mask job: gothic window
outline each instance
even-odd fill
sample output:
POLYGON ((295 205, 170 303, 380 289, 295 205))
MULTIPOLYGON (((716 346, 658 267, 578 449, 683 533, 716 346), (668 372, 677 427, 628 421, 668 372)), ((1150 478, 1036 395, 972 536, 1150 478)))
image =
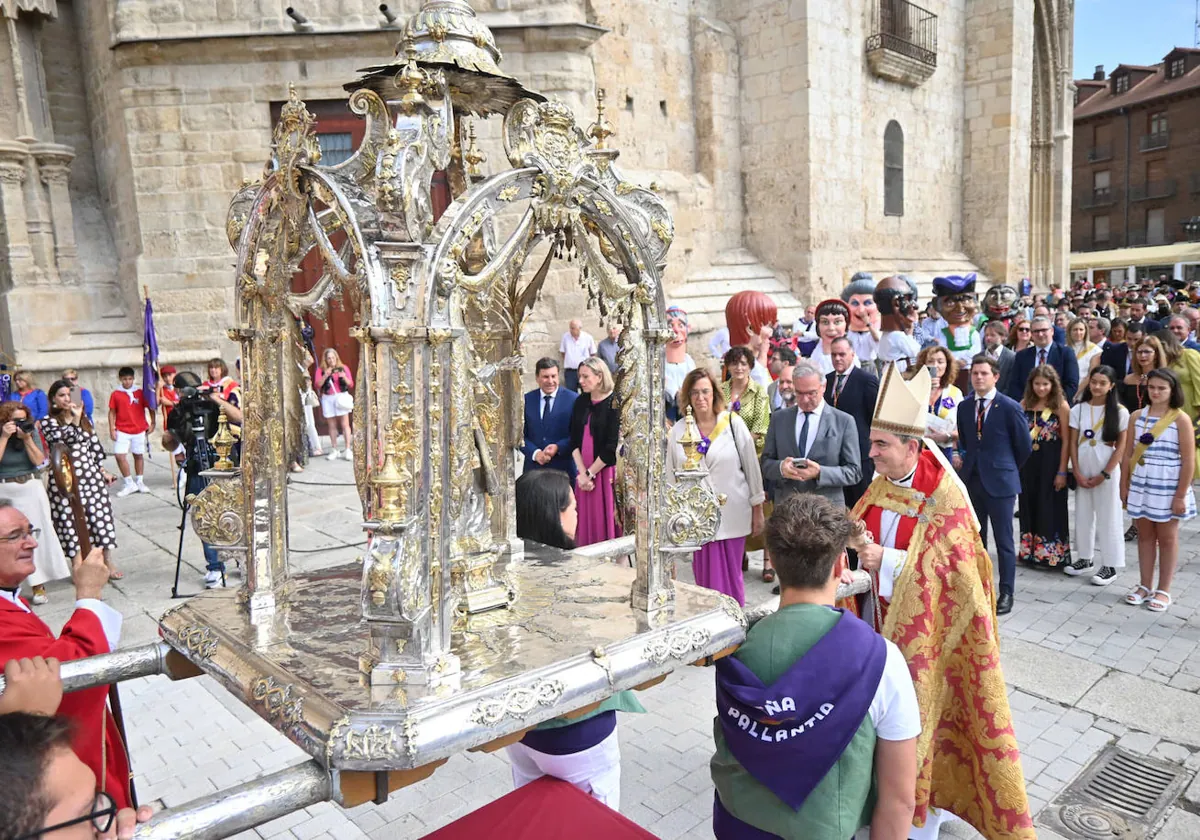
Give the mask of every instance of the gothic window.
POLYGON ((893 120, 888 123, 884 136, 884 209, 885 215, 902 216, 904 212, 904 140, 903 131, 899 123, 893 120))

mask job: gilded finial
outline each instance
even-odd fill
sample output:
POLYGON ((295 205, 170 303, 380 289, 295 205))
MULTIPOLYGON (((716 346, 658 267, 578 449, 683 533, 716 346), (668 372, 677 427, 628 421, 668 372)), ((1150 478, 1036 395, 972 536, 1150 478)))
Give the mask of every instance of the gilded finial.
POLYGON ((464 155, 464 159, 467 164, 467 176, 470 178, 479 178, 483 176, 478 165, 486 161, 486 156, 478 150, 476 143, 476 134, 473 122, 470 122, 468 128, 468 146, 464 155))
POLYGON ((692 471, 699 468, 703 454, 701 447, 703 440, 693 415, 690 405, 686 410, 686 414, 684 419, 685 431, 679 441, 685 453, 683 465, 683 470, 692 471))
POLYGON ((427 80, 426 76, 417 64, 415 49, 410 45, 407 50, 407 62, 396 78, 397 87, 405 92, 400 100, 400 108, 406 114, 410 115, 420 106, 425 104, 425 100, 420 91, 427 80))
POLYGON ((605 102, 606 93, 604 88, 598 88, 597 93, 597 121, 589 128, 588 135, 595 139, 595 149, 606 149, 606 140, 613 135, 614 131, 605 116, 605 102))
POLYGON ((235 465, 229 457, 236 440, 229 428, 228 420, 224 409, 222 406, 218 421, 218 429, 211 442, 218 455, 218 459, 213 465, 213 470, 230 471, 235 469, 235 465))

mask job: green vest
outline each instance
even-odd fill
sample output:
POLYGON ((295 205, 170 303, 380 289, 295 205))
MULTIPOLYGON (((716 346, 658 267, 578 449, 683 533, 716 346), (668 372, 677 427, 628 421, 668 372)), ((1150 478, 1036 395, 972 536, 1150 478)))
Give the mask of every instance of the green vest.
MULTIPOLYGON (((718 720, 714 718, 715 753, 710 764, 712 779, 724 807, 739 820, 788 840, 845 840, 870 822, 875 802, 874 755, 876 736, 873 724, 868 714, 840 759, 811 793, 797 812, 792 810, 739 764, 728 749, 718 720)), ((753 625, 735 656, 768 686, 773 683, 834 626, 840 615, 824 606, 803 604, 787 606, 753 625)))
POLYGON ((608 711, 617 711, 635 713, 645 713, 646 711, 631 690, 624 690, 616 693, 603 701, 597 708, 588 713, 576 718, 571 719, 560 717, 545 721, 533 727, 538 730, 554 729, 575 724, 590 719, 608 711))

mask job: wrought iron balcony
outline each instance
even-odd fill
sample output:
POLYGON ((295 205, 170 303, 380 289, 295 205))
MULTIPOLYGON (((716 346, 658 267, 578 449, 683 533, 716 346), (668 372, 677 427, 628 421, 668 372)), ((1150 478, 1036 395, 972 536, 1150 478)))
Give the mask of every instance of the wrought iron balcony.
POLYGON ((1140 201, 1173 197, 1177 191, 1177 181, 1173 179, 1167 179, 1160 181, 1155 181, 1129 186, 1129 196, 1131 201, 1140 201))
POLYGON ((1109 145, 1100 145, 1091 147, 1087 151, 1087 158, 1088 162, 1097 162, 1109 160, 1113 157, 1112 147, 1109 145))
POLYGON ((1078 238, 1079 245, 1078 250, 1083 251, 1087 251, 1106 250, 1121 247, 1119 234, 1114 232, 1108 235, 1094 236, 1083 235, 1078 238))
POLYGON ((1169 131, 1165 130, 1144 135, 1139 140, 1139 145, 1140 151, 1144 152, 1168 148, 1169 142, 1169 131))
POLYGON ((911 86, 919 85, 931 76, 937 66, 937 15, 906 0, 880 0, 879 13, 875 32, 865 41, 869 66, 876 75, 911 86))
POLYGON ((1151 246, 1169 244, 1175 239, 1165 231, 1148 231, 1145 229, 1137 229, 1129 231, 1128 243, 1129 247, 1151 246))
POLYGON ((1113 188, 1105 187, 1082 192, 1079 198, 1079 206, 1082 210, 1114 205, 1117 201, 1119 196, 1119 190, 1114 190, 1113 188))

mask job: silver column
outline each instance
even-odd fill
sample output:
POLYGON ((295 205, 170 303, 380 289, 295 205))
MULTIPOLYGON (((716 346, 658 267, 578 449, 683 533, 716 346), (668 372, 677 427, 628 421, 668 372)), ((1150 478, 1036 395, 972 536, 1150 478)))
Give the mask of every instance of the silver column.
MULTIPOLYGON (((115 652, 62 663, 60 673, 65 692, 72 692, 142 677, 168 673, 167 655, 172 652, 170 646, 163 642, 156 642, 138 647, 120 650, 115 652)), ((0 695, 4 692, 6 686, 4 678, 0 676, 0 695)))
POLYGON ((138 826, 134 840, 219 840, 253 828, 298 810, 330 799, 332 795, 332 781, 328 771, 315 761, 309 761, 251 781, 230 790, 220 791, 175 809, 159 812, 149 822, 138 826))

